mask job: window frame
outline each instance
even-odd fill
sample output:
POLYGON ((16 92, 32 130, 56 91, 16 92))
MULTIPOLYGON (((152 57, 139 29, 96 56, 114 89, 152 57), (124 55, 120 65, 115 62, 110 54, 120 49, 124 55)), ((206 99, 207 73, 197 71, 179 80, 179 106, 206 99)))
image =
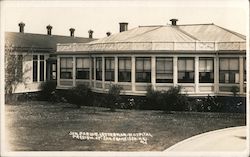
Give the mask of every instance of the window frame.
POLYGON ((132 65, 132 61, 131 57, 118 57, 118 82, 131 82, 132 79, 131 78, 132 65), (120 66, 121 63, 119 62, 123 61, 123 68, 124 66, 123 70, 120 66), (130 64, 130 68, 126 68, 128 67, 125 65, 130 64))
POLYGON ((151 65, 151 57, 136 57, 135 64, 136 65, 135 68, 135 82, 140 83, 151 83, 152 78, 151 77, 152 66, 151 65), (140 60, 142 60, 142 69, 138 69, 137 64, 137 62, 140 60), (148 64, 144 64, 148 61, 150 62, 150 66, 149 64, 150 67, 148 71, 145 67, 148 64), (141 75, 142 77, 139 76, 141 75))
POLYGON ((80 79, 87 80, 90 78, 90 61, 89 57, 76 57, 75 62, 76 60, 76 79, 82 80, 80 79), (78 65, 78 60, 82 60, 82 65, 79 69, 78 65), (85 67, 85 63, 87 59, 88 61, 88 67, 85 67), (83 76, 79 75, 79 72, 83 72, 84 74, 83 76))
POLYGON ((214 83, 214 58, 210 57, 199 57, 199 83, 214 83), (205 61, 205 70, 201 70, 200 68, 201 68, 200 64, 202 60, 205 61), (208 68, 207 64, 208 66, 208 61, 212 61, 212 67, 211 71, 210 68, 208 71, 207 67, 208 68), (205 76, 202 76, 202 73, 205 73, 205 76), (208 75, 209 73, 209 77, 208 75))
POLYGON ((114 75, 115 71, 115 58, 113 57, 105 57, 105 61, 104 59, 105 63, 105 81, 114 81, 115 73, 114 75), (113 63, 113 68, 112 65, 112 61, 113 63), (107 65, 108 62, 108 67, 107 65))
POLYGON ((156 71, 156 83, 173 83, 173 57, 156 57, 156 68, 155 73, 156 71), (172 77, 172 79, 158 79, 158 75, 163 75, 161 74, 169 75, 169 73, 172 77), (160 62, 158 61, 164 62, 163 65, 164 63, 164 68, 163 70, 159 70, 158 68, 158 64, 157 62, 160 62), (170 62, 171 62, 172 68, 171 70, 166 69, 166 67, 169 63, 170 62))
POLYGON ((194 82, 195 80, 195 61, 194 57, 180 57, 179 56, 177 65, 178 71, 178 83, 196 83, 194 82), (187 63, 188 65, 187 61, 189 60, 192 60, 193 62, 193 70, 187 70, 187 63), (179 61, 180 61, 183 60, 185 61, 185 70, 180 70, 179 65, 179 61), (181 73, 184 73, 184 76, 181 80, 179 77, 181 73), (189 79, 184 79, 184 77, 186 77, 189 79), (194 77, 189 77, 192 76, 194 77))
POLYGON ((96 70, 95 68, 96 72, 96 80, 102 81, 102 69, 103 71, 102 66, 103 63, 102 62, 102 57, 96 57, 96 70), (99 63, 99 68, 98 66, 99 63))
POLYGON ((61 57, 60 60, 60 79, 73 79, 73 57, 61 57), (62 60, 65 59, 66 61, 66 67, 62 67, 62 60), (72 67, 70 66, 68 66, 68 61, 66 60, 71 60, 72 62, 71 63, 72 67), (65 73, 70 77, 65 77, 61 74, 65 73), (66 70, 63 72, 61 71, 66 70))
POLYGON ((240 82, 240 75, 239 77, 240 69, 240 64, 239 57, 226 58, 222 57, 224 58, 219 58, 219 83, 232 84, 239 84, 240 82), (239 69, 237 70, 230 70, 230 67, 232 60, 237 60, 238 64, 237 68, 239 69), (222 61, 220 60, 226 60, 228 61, 228 65, 227 70, 222 70, 221 67, 221 63, 222 61), (225 74, 228 74, 228 80, 225 79, 225 74), (238 74, 238 80, 236 83, 236 79, 235 75, 238 74))

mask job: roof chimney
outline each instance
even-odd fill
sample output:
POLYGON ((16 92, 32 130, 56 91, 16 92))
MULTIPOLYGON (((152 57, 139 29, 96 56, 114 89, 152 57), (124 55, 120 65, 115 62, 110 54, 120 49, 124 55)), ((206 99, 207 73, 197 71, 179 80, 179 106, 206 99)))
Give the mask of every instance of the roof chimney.
POLYGON ((89 38, 93 38, 93 33, 94 31, 90 29, 88 32, 89 34, 89 38))
POLYGON ((20 33, 24 33, 24 29, 25 23, 21 22, 17 25, 19 25, 19 31, 20 33))
POLYGON ((170 19, 170 21, 171 21, 173 26, 176 26, 177 24, 178 19, 170 19))
POLYGON ((111 35, 111 32, 108 32, 106 33, 107 37, 111 35))
POLYGON ((118 24, 120 24, 120 32, 127 31, 128 29, 128 23, 124 22, 118 24))
POLYGON ((53 27, 50 25, 49 25, 45 28, 47 28, 47 35, 51 35, 51 31, 53 27))
POLYGON ((73 37, 74 37, 74 33, 75 29, 74 28, 70 28, 69 30, 70 32, 70 36, 73 37))

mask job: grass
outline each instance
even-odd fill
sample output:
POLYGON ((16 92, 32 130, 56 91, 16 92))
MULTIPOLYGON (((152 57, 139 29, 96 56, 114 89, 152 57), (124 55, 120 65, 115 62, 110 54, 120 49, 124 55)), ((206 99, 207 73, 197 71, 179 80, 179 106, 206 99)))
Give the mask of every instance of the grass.
POLYGON ((140 110, 118 110, 115 112, 110 112, 108 108, 81 107, 80 109, 72 108, 73 105, 65 103, 58 103, 52 104, 48 102, 36 101, 32 101, 30 102, 20 102, 17 104, 6 104, 5 108, 6 120, 6 126, 9 140, 8 141, 11 150, 16 151, 58 151, 62 150, 67 151, 162 151, 176 143, 192 136, 205 132, 229 127, 245 125, 245 114, 240 114, 236 113, 232 114, 228 113, 203 113, 181 112, 165 113, 160 111, 140 110), (108 132, 125 133, 146 132, 151 133, 153 137, 148 139, 148 144, 143 144, 137 141, 136 142, 128 141, 124 142, 118 141, 109 141, 81 140, 74 139, 69 134, 70 131, 82 132, 108 132))

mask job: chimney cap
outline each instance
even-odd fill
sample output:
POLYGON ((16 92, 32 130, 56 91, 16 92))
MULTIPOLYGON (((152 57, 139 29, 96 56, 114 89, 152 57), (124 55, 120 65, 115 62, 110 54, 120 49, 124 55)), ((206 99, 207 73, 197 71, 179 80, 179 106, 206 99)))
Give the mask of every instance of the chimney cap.
POLYGON ((21 22, 17 25, 21 26, 25 26, 25 23, 21 22))
POLYGON ((170 19, 170 21, 173 23, 171 24, 175 26, 178 20, 179 19, 172 18, 174 19, 170 19))
POLYGON ((71 31, 75 31, 75 29, 73 28, 68 29, 71 31))
POLYGON ((47 25, 46 29, 47 28, 48 29, 52 29, 53 27, 51 25, 47 25))
POLYGON ((106 32, 106 35, 109 36, 111 35, 111 32, 106 32))
POLYGON ((88 32, 89 33, 93 33, 94 31, 90 29, 88 32))

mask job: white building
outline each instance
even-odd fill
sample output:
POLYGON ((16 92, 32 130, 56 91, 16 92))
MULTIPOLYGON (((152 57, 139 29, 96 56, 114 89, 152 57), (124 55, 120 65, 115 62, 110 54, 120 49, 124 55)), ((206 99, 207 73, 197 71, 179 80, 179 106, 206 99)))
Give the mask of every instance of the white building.
MULTIPOLYGON (((70 31, 70 36, 66 36, 52 35, 52 26, 48 25, 47 27, 47 34, 41 34, 25 33, 24 28, 25 24, 21 22, 19 25, 19 32, 5 32, 5 53, 11 55, 11 57, 15 56, 18 58, 16 63, 18 68, 14 69, 17 75, 14 76, 21 78, 21 81, 14 85, 12 93, 34 92, 39 90, 40 84, 48 80, 56 80, 57 74, 57 60, 54 54, 56 51, 56 44, 61 43, 70 43, 68 42, 83 43, 95 40, 91 38, 84 38, 74 37, 74 33, 75 29, 71 28, 70 31)), ((6 66, 10 65, 6 61, 6 66)), ((5 73, 8 75, 8 72, 5 73)))
POLYGON ((107 92, 111 84, 117 84, 121 86, 124 94, 133 95, 144 95, 148 86, 152 86, 155 90, 168 90, 170 87, 179 85, 183 87, 181 91, 192 96, 219 95, 232 95, 231 89, 237 87, 241 96, 244 96, 246 91, 246 37, 240 34, 221 27, 214 24, 199 24, 177 25, 177 19, 171 19, 172 25, 154 26, 141 26, 128 30, 128 23, 120 23, 120 32, 89 43, 79 43, 57 44, 57 68, 58 72, 57 79, 57 85, 59 89, 65 89, 73 87, 79 84, 88 84, 94 92, 107 92))

